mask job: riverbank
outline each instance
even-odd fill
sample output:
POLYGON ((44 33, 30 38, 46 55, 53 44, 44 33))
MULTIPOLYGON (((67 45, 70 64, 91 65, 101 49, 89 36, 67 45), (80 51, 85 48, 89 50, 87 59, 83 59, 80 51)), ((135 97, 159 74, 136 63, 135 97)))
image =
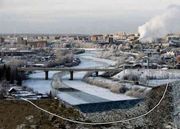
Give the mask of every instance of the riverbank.
MULTIPOLYGON (((120 123, 112 127, 115 129, 117 129, 120 127, 125 129, 140 128, 146 129, 153 128, 160 128, 167 129, 171 128, 175 129, 179 127, 180 127, 179 118, 179 111, 180 113, 179 106, 179 102, 178 93, 179 89, 178 89, 180 82, 174 82, 169 84, 169 86, 165 95, 165 97, 158 107, 151 113, 146 116, 139 119, 133 120, 126 123, 120 123), (173 102, 174 103, 176 104, 174 106, 173 102)), ((138 116, 148 112, 149 111, 159 102, 165 90, 166 85, 162 86, 160 86, 152 89, 147 95, 144 100, 144 101, 129 109, 121 109, 109 111, 93 113, 89 113, 83 114, 87 120, 90 120, 96 122, 103 122, 121 120, 130 118, 138 116)))
POLYGON ((131 81, 131 83, 121 82, 121 83, 118 81, 114 81, 111 79, 109 79, 101 77, 85 77, 84 76, 83 81, 89 84, 95 85, 99 87, 105 88, 109 90, 114 93, 128 96, 136 98, 143 98, 148 94, 151 89, 151 88, 140 85, 133 84, 131 81))

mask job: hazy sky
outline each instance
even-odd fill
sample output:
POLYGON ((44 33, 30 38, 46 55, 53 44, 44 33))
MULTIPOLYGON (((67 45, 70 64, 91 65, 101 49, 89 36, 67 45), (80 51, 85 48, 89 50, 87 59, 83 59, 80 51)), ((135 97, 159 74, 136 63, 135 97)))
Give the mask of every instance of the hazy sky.
POLYGON ((180 0, 0 0, 0 33, 88 33, 110 33, 124 31, 132 32, 136 32, 139 25, 141 25, 154 16, 163 12, 168 6, 173 5, 180 5, 180 0))

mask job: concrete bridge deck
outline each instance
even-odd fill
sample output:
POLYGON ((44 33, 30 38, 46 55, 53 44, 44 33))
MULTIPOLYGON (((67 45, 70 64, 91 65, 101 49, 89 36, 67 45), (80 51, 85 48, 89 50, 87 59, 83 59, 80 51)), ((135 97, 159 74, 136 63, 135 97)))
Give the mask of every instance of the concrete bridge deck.
POLYGON ((70 80, 73 80, 73 73, 76 72, 80 72, 84 71, 89 72, 95 72, 96 74, 96 76, 98 76, 98 72, 107 72, 120 71, 123 69, 121 68, 50 68, 34 67, 23 67, 16 69, 20 72, 24 72, 37 71, 44 71, 45 73, 45 79, 48 80, 48 72, 51 71, 59 71, 66 72, 70 72, 70 80))
POLYGON ((18 68, 18 71, 80 71, 78 72, 83 71, 104 71, 105 72, 112 71, 123 70, 120 68, 48 68, 34 67, 25 67, 27 68, 21 67, 23 68, 18 68))

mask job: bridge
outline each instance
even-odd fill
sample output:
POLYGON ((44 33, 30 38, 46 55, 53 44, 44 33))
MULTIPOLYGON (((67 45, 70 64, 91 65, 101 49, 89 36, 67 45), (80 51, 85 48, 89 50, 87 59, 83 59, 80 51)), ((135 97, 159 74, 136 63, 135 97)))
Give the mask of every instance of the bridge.
POLYGON ((45 80, 48 80, 48 72, 51 71, 59 71, 66 72, 70 72, 70 80, 73 80, 73 73, 76 72, 80 72, 84 71, 89 72, 95 72, 96 76, 98 76, 98 73, 101 72, 109 72, 120 71, 123 69, 119 68, 50 68, 34 67, 23 67, 16 69, 20 72, 24 72, 37 71, 44 71, 45 73, 45 80))

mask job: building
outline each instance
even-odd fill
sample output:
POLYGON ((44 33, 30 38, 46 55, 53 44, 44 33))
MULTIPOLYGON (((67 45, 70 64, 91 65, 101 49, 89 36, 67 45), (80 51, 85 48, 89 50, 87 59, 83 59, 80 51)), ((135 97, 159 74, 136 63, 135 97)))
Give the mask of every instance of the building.
POLYGON ((126 40, 127 38, 127 34, 124 32, 121 32, 114 34, 113 37, 115 40, 126 40))
POLYGON ((134 41, 138 39, 139 37, 139 35, 135 34, 129 34, 127 39, 129 40, 127 41, 134 41))
POLYGON ((47 47, 47 41, 43 40, 40 40, 36 41, 28 41, 26 45, 33 48, 42 48, 47 47))
POLYGON ((176 58, 177 63, 180 64, 180 56, 179 54, 176 58))
POLYGON ((167 42, 168 42, 172 40, 180 40, 180 35, 168 35, 166 38, 167 42))
POLYGON ((89 41, 89 36, 76 36, 75 35, 74 40, 83 41, 89 41))
POLYGON ((17 40, 17 44, 19 44, 26 45, 27 41, 28 40, 24 40, 23 37, 18 37, 17 40))
POLYGON ((113 36, 109 36, 109 43, 112 44, 113 44, 114 41, 113 36))
POLYGON ((0 37, 0 43, 2 43, 6 40, 4 38, 0 37))
POLYGON ((23 37, 18 37, 17 39, 17 43, 20 44, 24 44, 24 41, 23 37))
POLYGON ((169 42, 169 46, 172 47, 180 47, 180 40, 170 40, 169 42))
POLYGON ((97 36, 93 35, 92 37, 91 35, 91 40, 92 42, 96 42, 98 40, 97 36))
POLYGON ((104 36, 102 35, 92 35, 90 39, 91 39, 92 43, 93 42, 103 41, 104 40, 104 36))

